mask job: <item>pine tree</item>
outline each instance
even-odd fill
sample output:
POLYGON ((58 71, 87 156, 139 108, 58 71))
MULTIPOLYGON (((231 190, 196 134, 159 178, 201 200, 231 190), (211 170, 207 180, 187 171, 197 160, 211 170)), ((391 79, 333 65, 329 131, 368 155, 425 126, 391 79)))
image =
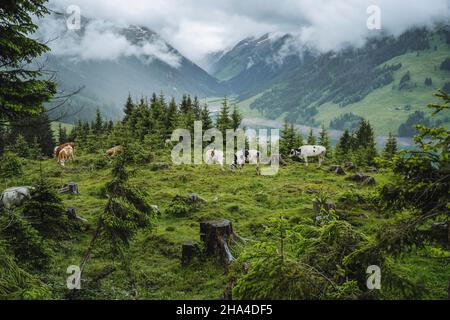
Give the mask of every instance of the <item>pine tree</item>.
POLYGON ((203 131, 205 131, 212 128, 213 127, 213 123, 211 118, 208 106, 205 104, 202 109, 201 112, 201 118, 203 131))
POLYGON ((342 162, 347 161, 351 158, 352 144, 352 137, 348 129, 346 129, 340 139, 336 147, 336 158, 340 161, 342 162))
POLYGON ((292 124, 291 125, 285 120, 283 127, 280 133, 280 153, 285 156, 289 155, 291 149, 300 147, 294 145, 295 141, 295 132, 294 128, 292 124))
POLYGON ((324 124, 322 124, 321 129, 319 136, 319 145, 323 146, 326 148, 328 156, 331 156, 332 152, 332 150, 328 134, 328 130, 326 129, 324 124))
POLYGON ((222 106, 219 112, 216 122, 216 128, 218 128, 222 133, 225 137, 226 131, 227 129, 231 129, 232 127, 232 121, 230 117, 230 112, 227 98, 225 97, 222 103, 222 106))
POLYGON ((67 131, 65 127, 62 127, 61 123, 59 123, 58 128, 58 140, 59 144, 62 144, 68 142, 67 131))
POLYGON ((103 132, 103 121, 101 113, 99 109, 97 107, 96 112, 96 116, 95 121, 93 126, 93 130, 94 134, 99 135, 101 135, 103 132))
POLYGON ((316 143, 316 139, 314 135, 313 129, 311 127, 307 140, 307 144, 310 145, 315 145, 316 143))
POLYGON ((123 123, 126 123, 129 119, 133 113, 135 106, 132 99, 130 94, 129 94, 125 105, 123 110, 125 115, 123 119, 123 123))
POLYGON ((29 145, 24 136, 22 135, 24 134, 19 134, 16 139, 12 149, 12 151, 20 157, 27 158, 29 157, 29 145))
POLYGON ((201 120, 201 113, 202 109, 201 109, 199 100, 198 99, 196 95, 192 104, 192 106, 196 121, 197 120, 201 120))
POLYGON ((395 137, 390 131, 388 139, 383 152, 383 158, 387 160, 392 160, 392 159, 397 153, 397 141, 395 137))
POLYGON ((51 100, 56 92, 56 83, 51 80, 44 80, 42 70, 33 67, 33 60, 50 50, 46 45, 37 41, 35 36, 30 36, 39 28, 34 22, 34 18, 42 18, 50 12, 45 5, 47 0, 23 0, 19 1, 0 1, 0 30, 1 35, 0 48, 0 107, 2 118, 8 121, 19 118, 37 116, 44 111, 43 104, 51 100))
POLYGON ((130 241, 139 229, 146 229, 151 225, 152 221, 155 217, 153 208, 147 203, 145 194, 137 188, 131 186, 128 182, 130 176, 126 168, 127 163, 131 161, 133 157, 125 144, 123 153, 118 154, 114 161, 112 172, 113 180, 106 185, 106 191, 108 195, 108 201, 97 223, 97 227, 89 246, 86 251, 80 264, 80 270, 82 272, 99 238, 104 237, 110 244, 112 253, 119 256, 132 282, 134 282, 128 259, 126 259, 126 249, 129 245, 130 241))
POLYGON ((243 119, 242 115, 239 111, 238 107, 235 105, 234 104, 232 115, 231 113, 232 128, 235 130, 237 130, 241 124, 243 119))
POLYGON ((178 108, 174 98, 172 98, 169 103, 165 117, 165 128, 168 135, 170 135, 176 127, 178 115, 178 108))
POLYGON ((54 136, 49 117, 46 113, 43 113, 37 117, 31 118, 29 117, 14 121, 12 123, 10 134, 11 138, 8 140, 15 141, 17 136, 20 134, 24 137, 28 145, 32 145, 34 141, 35 137, 37 137, 37 140, 44 155, 48 156, 52 156, 55 143, 54 136))
POLYGON ((367 164, 372 165, 374 164, 374 160, 377 155, 376 145, 374 132, 372 127, 369 121, 362 120, 360 125, 358 129, 357 128, 354 150, 362 149, 366 156, 366 160, 367 164))

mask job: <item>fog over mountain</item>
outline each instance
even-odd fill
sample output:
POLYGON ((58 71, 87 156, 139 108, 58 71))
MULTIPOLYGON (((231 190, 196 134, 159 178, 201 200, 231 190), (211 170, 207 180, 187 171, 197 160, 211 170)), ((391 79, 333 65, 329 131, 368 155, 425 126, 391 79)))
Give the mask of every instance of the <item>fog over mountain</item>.
MULTIPOLYGON (((366 11, 369 5, 377 5, 381 8, 382 31, 397 35, 414 26, 429 25, 447 18, 450 14, 450 0, 434 0, 432 2, 417 0, 296 0, 266 1, 252 0, 243 1, 235 0, 211 1, 203 0, 154 0, 150 1, 130 0, 126 2, 115 0, 100 0, 96 1, 82 0, 51 0, 52 5, 65 8, 71 5, 78 5, 83 16, 93 19, 102 19, 118 25, 125 24, 133 24, 145 26, 159 34, 169 43, 176 48, 184 55, 197 63, 201 63, 205 56, 214 52, 230 49, 241 40, 250 36, 258 37, 263 34, 276 32, 296 35, 297 48, 302 48, 305 44, 324 50, 335 49, 345 44, 362 45, 366 37, 377 32, 368 30, 366 26, 368 15, 366 11)), ((124 44, 112 42, 116 45, 104 49, 115 53, 124 44)), ((86 39, 97 43, 98 38, 86 39)), ((103 33, 104 38, 111 35, 107 33, 103 33)))

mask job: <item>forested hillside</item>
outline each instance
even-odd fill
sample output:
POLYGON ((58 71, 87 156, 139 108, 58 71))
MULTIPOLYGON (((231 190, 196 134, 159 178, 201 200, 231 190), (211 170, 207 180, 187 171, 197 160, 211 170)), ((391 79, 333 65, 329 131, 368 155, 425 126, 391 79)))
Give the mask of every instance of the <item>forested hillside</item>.
MULTIPOLYGON (((306 48, 298 58, 298 52, 292 53, 276 63, 276 57, 280 57, 280 50, 288 45, 290 40, 288 36, 269 41, 267 37, 252 41, 248 40, 244 41, 222 57, 216 65, 216 75, 220 77, 226 70, 235 70, 224 78, 244 102, 248 98, 250 107, 260 112, 265 118, 276 119, 282 116, 293 122, 318 126, 323 122, 327 125, 336 118, 351 113, 368 118, 374 125, 378 134, 385 135, 390 131, 397 134, 400 125, 407 120, 408 116, 418 109, 436 89, 445 87, 450 80, 450 73, 445 67, 445 59, 450 56, 449 32, 447 27, 438 27, 434 32, 423 29, 413 29, 397 37, 384 36, 370 39, 362 48, 349 47, 339 51, 320 54, 306 48), (255 63, 247 64, 245 68, 242 63, 254 60, 258 59, 255 63)), ((444 116, 441 121, 449 122, 444 116)))

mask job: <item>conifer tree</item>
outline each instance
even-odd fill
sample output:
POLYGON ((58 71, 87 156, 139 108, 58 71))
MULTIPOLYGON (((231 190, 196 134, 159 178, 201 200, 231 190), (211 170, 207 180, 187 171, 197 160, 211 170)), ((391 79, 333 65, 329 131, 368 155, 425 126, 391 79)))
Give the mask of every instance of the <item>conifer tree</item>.
POLYGON ((62 127, 61 123, 59 123, 58 128, 58 140, 59 144, 62 144, 68 142, 67 129, 64 127, 62 127))
POLYGON ((311 127, 307 140, 307 144, 310 145, 315 145, 316 143, 316 138, 315 138, 313 129, 311 127))
POLYGON ((229 109, 227 97, 225 97, 222 103, 222 106, 219 112, 216 122, 216 128, 218 128, 222 133, 225 137, 226 131, 227 129, 231 129, 232 127, 232 121, 230 117, 230 111, 229 109))
POLYGON ((132 99, 130 94, 129 94, 125 105, 123 110, 125 115, 123 119, 123 123, 126 123, 129 119, 133 113, 135 106, 132 99))
POLYGON ((211 118, 208 106, 205 104, 202 109, 201 112, 201 118, 203 131, 205 131, 212 128, 213 127, 213 123, 211 118))
POLYGON ((397 153, 397 141, 394 135, 390 132, 389 135, 388 139, 383 152, 383 158, 386 160, 392 160, 392 159, 397 153))
POLYGON ((0 2, 0 73, 0 109, 3 119, 8 121, 20 118, 37 116, 44 111, 43 104, 51 100, 56 92, 56 83, 51 80, 44 80, 41 68, 33 68, 33 60, 50 50, 45 44, 38 42, 33 34, 38 28, 33 19, 41 18, 50 13, 46 5, 47 0, 22 0, 20 1, 4 1, 0 2))
POLYGON ((199 100, 198 100, 197 96, 195 96, 193 101, 192 106, 196 121, 197 120, 201 120, 201 113, 202 109, 201 109, 199 100))
POLYGON ((232 127, 235 130, 237 130, 241 124, 243 119, 242 115, 236 105, 233 106, 233 111, 231 115, 232 127))
POLYGON ((178 108, 174 98, 172 98, 169 103, 165 117, 165 128, 168 136, 169 135, 170 135, 176 127, 178 114, 178 108))
POLYGON ((93 127, 93 133, 97 135, 101 135, 103 131, 103 121, 101 113, 99 109, 97 107, 96 112, 96 116, 95 121, 93 127))
POLYGON ((332 149, 329 138, 328 134, 328 130, 326 128, 324 124, 322 124, 321 129, 319 136, 319 145, 323 146, 326 148, 328 157, 331 157, 332 155, 332 149))
POLYGON ((340 139, 336 147, 336 156, 339 161, 347 161, 349 160, 351 155, 350 154, 352 150, 352 137, 348 129, 346 129, 340 139))

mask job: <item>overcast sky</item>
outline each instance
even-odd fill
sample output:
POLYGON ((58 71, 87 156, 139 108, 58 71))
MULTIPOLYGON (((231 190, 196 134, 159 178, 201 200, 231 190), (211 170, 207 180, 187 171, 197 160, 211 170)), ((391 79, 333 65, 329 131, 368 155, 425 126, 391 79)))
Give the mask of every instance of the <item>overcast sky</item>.
POLYGON ((51 3, 63 8, 73 4, 78 5, 83 15, 89 18, 108 20, 113 23, 137 24, 146 26, 157 32, 166 40, 183 54, 197 63, 208 53, 229 48, 244 38, 250 36, 258 36, 268 32, 292 33, 297 34, 300 41, 324 50, 336 48, 345 43, 360 44, 370 32, 365 25, 368 17, 366 10, 369 5, 378 5, 381 9, 382 29, 390 33, 398 34, 415 25, 430 25, 435 22, 450 18, 450 0, 243 0, 125 0, 50 0, 51 3))

